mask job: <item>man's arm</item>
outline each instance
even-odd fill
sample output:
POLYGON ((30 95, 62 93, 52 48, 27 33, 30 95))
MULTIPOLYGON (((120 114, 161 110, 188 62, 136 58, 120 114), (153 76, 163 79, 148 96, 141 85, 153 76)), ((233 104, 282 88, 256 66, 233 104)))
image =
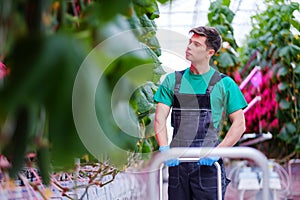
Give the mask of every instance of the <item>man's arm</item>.
POLYGON ((231 126, 222 142, 217 146, 219 147, 231 147, 235 145, 239 140, 243 134, 246 129, 245 122, 244 113, 242 109, 240 109, 234 112, 229 115, 229 119, 230 119, 232 123, 231 126))
MULTIPOLYGON (((234 112, 229 115, 229 119, 231 120, 232 124, 225 137, 223 140, 217 147, 231 147, 235 145, 241 137, 245 130, 246 130, 245 123, 244 113, 242 109, 240 109, 234 112)), ((219 160, 219 157, 210 157, 206 158, 200 158, 198 162, 198 165, 203 165, 212 166, 213 164, 214 163, 219 160)))
POLYGON ((170 111, 170 107, 162 103, 158 103, 156 109, 155 117, 154 122, 154 129, 156 136, 157 141, 159 145, 160 146, 164 146, 168 145, 168 138, 166 122, 170 111))

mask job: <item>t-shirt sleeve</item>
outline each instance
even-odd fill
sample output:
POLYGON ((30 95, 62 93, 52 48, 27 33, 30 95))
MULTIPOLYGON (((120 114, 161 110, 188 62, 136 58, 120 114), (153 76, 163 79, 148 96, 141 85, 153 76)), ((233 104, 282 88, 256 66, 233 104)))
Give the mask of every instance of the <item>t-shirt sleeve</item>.
POLYGON ((244 96, 238 86, 234 81, 232 78, 228 77, 224 78, 224 79, 227 96, 226 107, 226 111, 227 115, 228 115, 240 109, 243 109, 247 107, 248 106, 247 102, 244 97, 244 96))
POLYGON ((168 74, 162 83, 159 87, 155 94, 153 98, 156 103, 160 102, 161 103, 165 104, 171 107, 173 102, 173 98, 174 82, 175 74, 173 73, 169 74, 168 74))

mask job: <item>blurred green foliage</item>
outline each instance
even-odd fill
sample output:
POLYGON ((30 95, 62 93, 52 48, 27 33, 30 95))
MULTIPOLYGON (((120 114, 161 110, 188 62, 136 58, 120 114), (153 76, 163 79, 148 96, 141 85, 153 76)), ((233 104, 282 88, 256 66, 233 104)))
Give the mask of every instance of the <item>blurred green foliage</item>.
MULTIPOLYGON (((286 161, 290 158, 297 157, 300 151, 299 107, 300 103, 299 95, 300 79, 299 74, 300 70, 300 41, 299 37, 300 25, 299 19, 295 18, 295 12, 299 11, 299 3, 295 2, 287 3, 281 0, 271 1, 265 1, 266 10, 253 16, 252 17, 252 29, 248 36, 244 44, 240 47, 236 43, 232 26, 232 22, 235 14, 229 9, 230 1, 226 0, 218 0, 211 3, 208 15, 208 25, 216 27, 220 33, 225 44, 213 58, 213 65, 223 72, 232 77, 238 84, 242 82, 255 66, 260 66, 263 77, 259 90, 250 83, 242 91, 249 102, 258 95, 262 96, 262 100, 245 114, 247 125, 247 132, 252 133, 271 132, 273 135, 273 139, 262 144, 255 145, 255 147, 262 151, 268 156, 282 161, 286 161)), ((222 130, 222 138, 229 128, 230 121, 226 118, 222 130)))
POLYGON ((299 12, 299 3, 291 1, 289 4, 282 0, 276 0, 274 1, 265 1, 266 7, 265 11, 258 13, 252 17, 252 29, 243 48, 240 50, 241 54, 241 58, 244 63, 248 62, 256 54, 256 58, 242 69, 243 76, 246 76, 254 66, 260 66, 263 77, 262 84, 260 87, 260 93, 250 87, 245 89, 245 95, 252 98, 256 95, 261 95, 262 99, 259 106, 257 106, 248 113, 248 122, 247 126, 250 131, 258 131, 258 120, 261 120, 261 127, 262 131, 266 132, 270 131, 273 135, 272 141, 262 145, 256 146, 265 152, 268 156, 286 161, 290 158, 298 156, 300 151, 300 101, 299 97, 300 79, 300 41, 299 37, 300 25, 300 21, 296 17, 295 12, 299 12))
MULTIPOLYGON (((28 0, 24 1, 12 0, 2 0, 0 4, 0 19, 1 41, 0 54, 3 58, 3 61, 10 70, 10 74, 4 79, 0 89, 0 153, 6 155, 13 167, 9 170, 11 177, 14 177, 24 164, 24 159, 27 152, 37 152, 39 167, 45 183, 49 184, 49 172, 74 169, 74 158, 81 158, 87 154, 99 160, 102 155, 91 155, 79 137, 74 123, 72 109, 72 97, 74 82, 81 65, 89 53, 99 44, 109 38, 127 31, 132 32, 131 37, 143 47, 116 58, 106 67, 101 69, 101 62, 115 55, 113 47, 109 50, 99 52, 93 61, 103 72, 95 98, 95 106, 99 123, 105 130, 109 139, 119 147, 130 152, 137 152, 137 144, 153 136, 151 128, 147 128, 153 117, 154 105, 151 98, 156 89, 155 82, 159 79, 161 70, 153 70, 161 67, 158 58, 160 51, 159 44, 155 36, 156 30, 154 19, 159 17, 158 2, 164 3, 168 1, 144 0, 121 1, 117 0, 109 1, 101 0, 97 1, 81 0, 70 1, 58 0, 28 0), (131 111, 136 117, 138 125, 144 127, 139 137, 130 137, 121 130, 112 117, 111 100, 112 91, 118 80, 135 67, 146 64, 150 67, 152 80, 145 81, 145 86, 141 85, 141 80, 136 81, 127 77, 124 84, 127 88, 137 88, 131 99, 131 111)), ((116 41, 111 45, 117 48, 121 46, 130 47, 130 41, 116 41)), ((123 158, 115 164, 121 166, 125 165, 127 160, 123 158)), ((102 142, 100 137, 98 148, 106 152, 102 142)), ((150 153, 155 144, 141 150, 150 153)), ((113 154, 114 159, 116 162, 118 155, 113 154)), ((85 88, 84 92, 88 93, 90 88, 85 88)))
POLYGON ((241 77, 239 77, 238 71, 241 66, 241 63, 237 54, 238 46, 235 39, 234 35, 234 31, 232 25, 233 20, 235 15, 233 11, 229 8, 231 0, 218 0, 211 3, 209 8, 208 19, 208 25, 216 28, 219 32, 222 38, 223 44, 220 49, 212 58, 211 65, 216 67, 219 71, 225 73, 230 76, 234 78, 237 83, 241 82, 241 77))

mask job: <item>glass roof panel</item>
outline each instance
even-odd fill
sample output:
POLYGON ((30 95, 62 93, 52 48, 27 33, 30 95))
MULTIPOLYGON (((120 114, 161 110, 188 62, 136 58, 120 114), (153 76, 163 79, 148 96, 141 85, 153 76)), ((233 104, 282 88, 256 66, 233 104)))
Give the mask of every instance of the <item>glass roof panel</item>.
MULTIPOLYGON (((160 18, 157 19, 156 22, 159 28, 164 28, 179 32, 183 34, 187 35, 189 30, 193 27, 204 25, 208 23, 207 17, 208 11, 210 5, 210 1, 204 0, 173 0, 172 3, 168 3, 163 5, 159 5, 160 13, 160 18)), ((230 5, 230 9, 236 14, 232 25, 235 32, 235 36, 238 44, 241 43, 245 36, 251 29, 251 24, 250 17, 254 15, 259 11, 265 10, 265 7, 262 0, 233 0, 230 5)))

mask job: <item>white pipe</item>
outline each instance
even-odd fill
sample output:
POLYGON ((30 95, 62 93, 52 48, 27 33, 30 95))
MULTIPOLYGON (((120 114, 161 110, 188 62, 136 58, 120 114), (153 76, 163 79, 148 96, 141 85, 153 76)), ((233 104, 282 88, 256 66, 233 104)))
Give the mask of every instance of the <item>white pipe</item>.
POLYGON ((255 67, 245 79, 240 85, 239 88, 242 90, 247 84, 255 74, 255 73, 261 69, 261 67, 259 66, 255 66, 255 67))
POLYGON ((221 171, 221 167, 219 163, 217 162, 214 163, 214 164, 217 169, 217 178, 218 176, 217 183, 217 191, 218 195, 216 196, 218 196, 218 200, 222 200, 222 182, 221 171))
POLYGON ((251 100, 247 107, 243 110, 244 112, 245 113, 258 102, 261 101, 261 96, 256 96, 255 98, 251 100))
POLYGON ((198 148, 192 147, 194 148, 173 148, 163 153, 158 153, 154 155, 149 162, 148 171, 151 172, 149 176, 149 182, 148 189, 149 199, 152 200, 156 199, 160 199, 161 195, 159 194, 163 191, 159 191, 158 174, 154 171, 159 171, 161 166, 163 162, 170 159, 179 158, 192 158, 190 157, 198 158, 208 156, 215 156, 233 158, 241 158, 250 159, 257 163, 261 169, 263 173, 263 179, 268 181, 263 181, 262 194, 262 200, 268 200, 269 196, 268 190, 269 188, 269 176, 268 161, 265 155, 259 151, 253 148, 249 147, 227 147, 207 148, 209 147, 198 148))

